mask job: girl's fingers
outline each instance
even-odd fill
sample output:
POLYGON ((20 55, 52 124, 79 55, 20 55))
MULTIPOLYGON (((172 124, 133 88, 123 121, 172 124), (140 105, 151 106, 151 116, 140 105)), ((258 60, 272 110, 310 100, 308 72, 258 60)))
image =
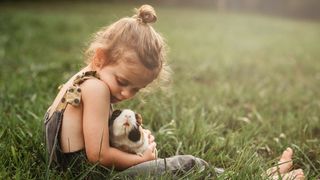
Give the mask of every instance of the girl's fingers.
POLYGON ((149 144, 153 142, 154 142, 155 139, 153 135, 150 135, 149 138, 149 144))
POLYGON ((152 151, 153 153, 156 147, 156 143, 154 142, 149 145, 149 146, 152 151))
POLYGON ((155 139, 153 135, 152 135, 150 130, 144 129, 143 128, 145 134, 146 132, 147 135, 149 144, 153 142, 154 142, 155 139))
POLYGON ((144 131, 148 136, 148 138, 151 134, 151 131, 147 129, 144 129, 144 131))

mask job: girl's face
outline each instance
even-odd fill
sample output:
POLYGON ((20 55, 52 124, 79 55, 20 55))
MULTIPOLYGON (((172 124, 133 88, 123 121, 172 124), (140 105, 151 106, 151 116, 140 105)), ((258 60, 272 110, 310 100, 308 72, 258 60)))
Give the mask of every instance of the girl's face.
POLYGON ((110 100, 111 103, 115 103, 132 98, 139 90, 145 87, 154 80, 156 74, 152 71, 143 66, 143 64, 138 60, 134 63, 123 60, 120 60, 114 64, 106 65, 101 68, 97 68, 97 72, 100 76, 100 79, 107 84, 110 90, 111 95, 110 100))

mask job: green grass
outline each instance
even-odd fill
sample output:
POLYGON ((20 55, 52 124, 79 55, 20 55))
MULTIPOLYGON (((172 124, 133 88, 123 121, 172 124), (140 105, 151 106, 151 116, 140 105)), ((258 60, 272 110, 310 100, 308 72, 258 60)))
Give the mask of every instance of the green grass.
MULTIPOLYGON (((226 173, 218 178, 245 179, 259 179, 261 172, 273 164, 284 149, 289 146, 295 150, 295 168, 302 168, 309 179, 317 179, 320 175, 320 53, 320 23, 301 21, 245 14, 220 14, 208 9, 199 9, 156 6, 159 21, 154 25, 166 38, 170 48, 169 62, 173 70, 171 89, 167 92, 155 91, 142 99, 137 99, 119 104, 118 108, 130 107, 143 115, 145 125, 153 131, 157 141, 160 157, 164 157, 179 154, 190 154, 201 157, 214 166, 226 168, 226 173)), ((42 118, 47 108, 57 93, 57 87, 84 65, 82 53, 92 33, 122 16, 131 16, 131 10, 139 5, 97 4, 56 4, 0 5, 0 143, 0 179, 42 179, 46 177, 57 179, 67 179, 72 177, 71 173, 62 174, 54 170, 46 171, 45 148, 42 140, 42 118)), ((202 174, 190 173, 187 178, 199 178, 202 174)), ((105 175, 114 178, 115 173, 105 175)))

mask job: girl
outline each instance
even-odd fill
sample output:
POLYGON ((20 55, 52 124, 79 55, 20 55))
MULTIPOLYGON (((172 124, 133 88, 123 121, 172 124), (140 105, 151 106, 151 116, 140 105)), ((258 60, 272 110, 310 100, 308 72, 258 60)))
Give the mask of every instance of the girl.
POLYGON ((149 146, 142 156, 127 153, 109 146, 108 118, 112 111, 111 105, 131 98, 141 89, 157 79, 164 79, 166 74, 168 74, 168 67, 165 60, 165 44, 163 38, 154 30, 150 24, 156 21, 157 17, 153 8, 148 5, 143 5, 137 10, 137 14, 130 18, 123 18, 98 32, 96 34, 87 51, 88 65, 81 70, 68 80, 61 88, 53 103, 48 110, 45 117, 45 124, 46 144, 49 155, 49 166, 53 161, 64 170, 69 167, 81 164, 85 161, 96 163, 105 167, 114 167, 119 170, 123 170, 129 168, 126 172, 133 174, 144 172, 156 174, 161 174, 168 170, 171 172, 183 171, 187 171, 194 167, 204 168, 208 164, 203 160, 189 155, 177 156, 165 159, 159 159, 155 160, 155 151, 156 144, 153 137, 150 132, 146 130, 149 135, 149 146))
MULTIPOLYGON (((98 32, 96 34, 87 51, 88 61, 88 65, 75 75, 62 86, 60 91, 48 111, 45 120, 46 141, 49 154, 49 165, 53 161, 64 170, 72 164, 80 164, 73 161, 84 159, 92 163, 99 162, 100 165, 107 167, 114 167, 119 170, 126 169, 137 164, 155 159, 155 151, 156 144, 150 131, 146 131, 149 135, 149 139, 150 143, 148 149, 144 152, 143 157, 126 153, 109 146, 109 141, 108 122, 106 117, 109 117, 112 111, 111 104, 132 98, 139 90, 145 87, 156 79, 163 79, 168 70, 165 60, 165 44, 163 38, 148 24, 155 22, 157 18, 154 9, 150 6, 144 5, 139 8, 136 15, 130 18, 123 18, 98 32)), ((190 156, 175 157, 178 161, 186 161, 172 170, 177 170, 184 166, 191 168, 188 163, 195 164, 194 161, 202 165, 207 164, 202 160, 190 156)))

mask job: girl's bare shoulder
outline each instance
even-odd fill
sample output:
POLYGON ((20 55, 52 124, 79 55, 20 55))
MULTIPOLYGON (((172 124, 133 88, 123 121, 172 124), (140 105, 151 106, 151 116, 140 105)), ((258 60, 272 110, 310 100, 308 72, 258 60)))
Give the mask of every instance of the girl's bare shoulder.
POLYGON ((82 97, 84 101, 91 99, 99 100, 108 100, 110 103, 110 91, 108 86, 102 81, 98 79, 94 78, 87 80, 81 84, 82 97))

